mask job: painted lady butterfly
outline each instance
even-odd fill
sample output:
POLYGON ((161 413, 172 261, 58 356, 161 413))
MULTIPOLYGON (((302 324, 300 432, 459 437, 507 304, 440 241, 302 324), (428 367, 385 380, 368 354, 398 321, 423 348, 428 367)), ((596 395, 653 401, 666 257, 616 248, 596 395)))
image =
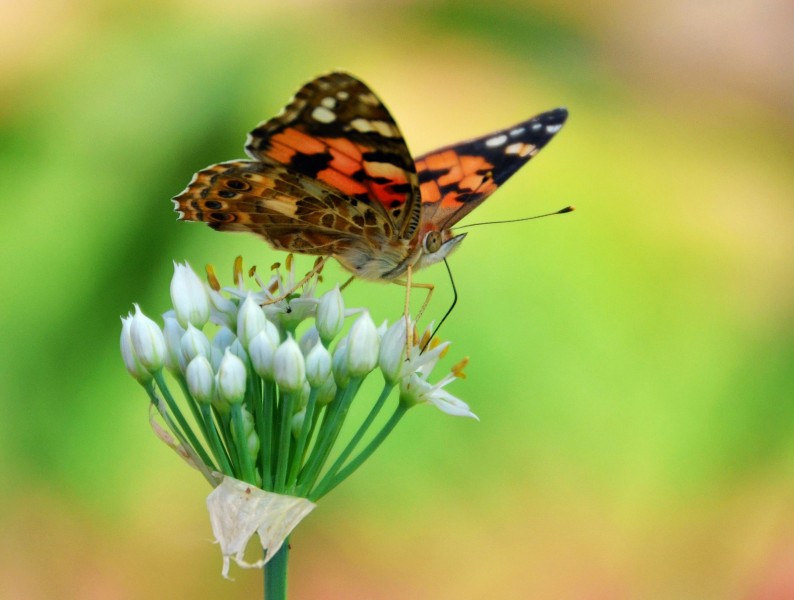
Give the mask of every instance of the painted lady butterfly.
POLYGON ((214 229, 224 231, 250 231, 262 237, 278 250, 336 258, 347 270, 364 279, 392 281, 411 276, 412 271, 440 261, 459 245, 466 233, 455 235, 450 228, 475 208, 551 140, 566 120, 567 111, 561 107, 489 135, 447 146, 413 159, 395 121, 382 103, 366 85, 347 73, 333 72, 307 83, 279 115, 257 126, 249 135, 244 149, 252 160, 235 160, 213 165, 196 173, 186 189, 172 200, 181 219, 205 222, 214 229))

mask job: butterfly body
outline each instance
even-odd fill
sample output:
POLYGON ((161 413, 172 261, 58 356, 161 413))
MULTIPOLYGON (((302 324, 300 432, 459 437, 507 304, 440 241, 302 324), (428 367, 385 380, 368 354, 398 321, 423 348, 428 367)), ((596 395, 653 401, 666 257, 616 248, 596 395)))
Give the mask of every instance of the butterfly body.
POLYGON ((502 131, 440 149, 413 159, 393 118, 371 89, 347 73, 334 72, 307 83, 278 116, 257 126, 248 136, 245 149, 251 160, 235 160, 213 165, 197 173, 186 189, 172 200, 182 220, 204 221, 215 230, 251 232, 261 236, 275 248, 297 253, 335 257, 343 267, 362 279, 390 281, 403 277, 410 266, 414 271, 444 259, 460 244, 465 234, 455 235, 451 227, 477 206, 553 137, 568 116, 564 108, 551 111, 502 131))

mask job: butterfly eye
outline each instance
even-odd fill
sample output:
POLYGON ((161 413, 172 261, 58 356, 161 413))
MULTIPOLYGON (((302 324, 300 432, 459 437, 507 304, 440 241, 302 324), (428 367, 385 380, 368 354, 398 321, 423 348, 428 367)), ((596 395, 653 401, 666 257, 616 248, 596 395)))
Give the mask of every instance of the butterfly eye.
POLYGON ((430 231, 425 237, 423 242, 424 248, 426 252, 431 254, 437 252, 440 248, 442 244, 442 237, 438 231, 430 231))

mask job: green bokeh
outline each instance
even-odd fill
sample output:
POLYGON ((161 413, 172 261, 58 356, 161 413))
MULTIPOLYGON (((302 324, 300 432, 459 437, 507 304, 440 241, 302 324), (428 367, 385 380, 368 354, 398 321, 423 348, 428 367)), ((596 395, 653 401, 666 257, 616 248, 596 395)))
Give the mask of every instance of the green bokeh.
MULTIPOLYGON (((145 395, 125 373, 118 352, 119 317, 138 301, 151 316, 166 311, 172 259, 214 264, 227 279, 236 254, 264 268, 281 257, 257 240, 176 222, 170 201, 199 167, 241 156, 245 132, 276 112, 299 85, 316 74, 341 66, 364 79, 385 99, 415 152, 502 127, 563 103, 572 113, 563 133, 467 221, 517 218, 576 204, 576 213, 532 223, 475 228, 451 261, 461 300, 441 333, 454 342, 449 361, 470 355, 469 378, 451 386, 481 418, 480 424, 451 419, 427 408, 413 411, 363 471, 329 496, 294 536, 293 590, 305 598, 777 598, 775 582, 790 581, 794 524, 794 351, 792 324, 794 96, 725 67, 749 60, 739 43, 718 62, 695 43, 691 65, 672 50, 692 42, 686 29, 666 28, 637 0, 582 15, 575 3, 402 3, 193 4, 177 1, 160 3, 79 3, 45 11, 20 3, 11 8, 1 60, 0 176, 9 214, 0 222, 3 338, 0 458, 5 484, 1 489, 0 598, 257 597, 260 575, 238 571, 236 584, 223 582, 203 506, 206 484, 157 441, 148 428, 145 395)), ((402 289, 361 282, 346 293, 348 305, 369 305, 378 319, 400 314, 402 289)), ((420 275, 439 286, 429 317, 439 319, 452 297, 442 266, 420 275)), ((702 27, 728 27, 716 17, 702 27)), ((337 267, 325 279, 345 277, 337 267)))

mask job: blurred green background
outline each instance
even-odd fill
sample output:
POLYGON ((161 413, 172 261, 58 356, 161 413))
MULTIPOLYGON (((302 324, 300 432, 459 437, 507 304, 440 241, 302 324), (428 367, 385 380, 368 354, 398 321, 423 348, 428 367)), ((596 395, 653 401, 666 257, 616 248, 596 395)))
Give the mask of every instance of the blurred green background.
MULTIPOLYGON (((234 584, 223 580, 204 505, 209 487, 150 433, 145 393, 126 375, 118 351, 119 318, 137 300, 151 316, 167 310, 172 259, 216 264, 227 281, 234 255, 265 267, 280 257, 257 239, 176 222, 170 200, 200 167, 241 156, 245 135, 256 123, 275 114, 304 80, 341 67, 365 80, 387 103, 415 153, 512 124, 561 104, 572 114, 558 138, 467 221, 509 219, 576 205, 574 214, 538 222, 475 228, 451 261, 461 298, 442 334, 454 342, 450 360, 470 355, 469 377, 449 389, 470 403, 482 422, 451 419, 429 408, 415 409, 362 471, 327 497, 292 537, 291 590, 295 599, 786 599, 794 597, 794 168, 794 8, 783 0, 704 2, 623 0, 583 6, 570 0, 526 2, 106 1, 11 0, 0 22, 0 179, 10 214, 0 222, 2 245, 0 315, 4 345, 0 430, 0 598, 256 598, 261 594, 261 573, 237 570, 234 584)), ((371 305, 376 317, 393 319, 401 312, 401 288, 357 282, 346 295, 349 305, 371 305)), ((443 266, 421 274, 440 289, 430 311, 438 319, 451 298, 443 266)))

